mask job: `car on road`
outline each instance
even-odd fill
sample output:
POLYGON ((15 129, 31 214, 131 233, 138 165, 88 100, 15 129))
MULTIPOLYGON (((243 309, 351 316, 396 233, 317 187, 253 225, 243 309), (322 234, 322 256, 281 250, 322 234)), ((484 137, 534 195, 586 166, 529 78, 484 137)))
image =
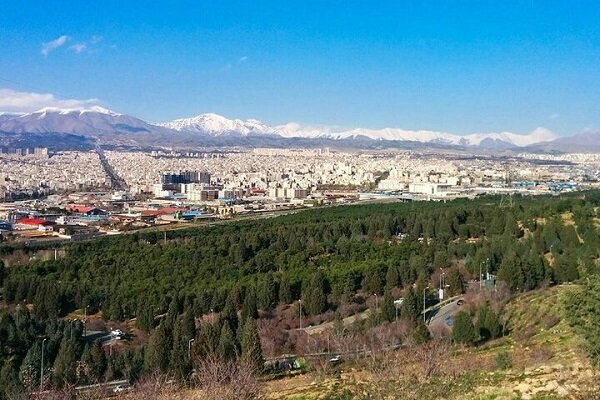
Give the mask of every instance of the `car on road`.
POLYGON ((450 327, 451 327, 453 323, 453 317, 454 316, 450 315, 445 318, 445 324, 450 327))
POLYGON ((123 384, 125 385, 120 385, 116 386, 113 390, 113 393, 122 393, 131 390, 131 386, 127 384, 123 384))
POLYGON ((333 357, 329 360, 330 363, 335 365, 340 364, 343 360, 341 356, 337 355, 333 357))
POLYGON ((466 302, 462 299, 461 299, 457 301, 457 305, 460 306, 461 306, 466 302))

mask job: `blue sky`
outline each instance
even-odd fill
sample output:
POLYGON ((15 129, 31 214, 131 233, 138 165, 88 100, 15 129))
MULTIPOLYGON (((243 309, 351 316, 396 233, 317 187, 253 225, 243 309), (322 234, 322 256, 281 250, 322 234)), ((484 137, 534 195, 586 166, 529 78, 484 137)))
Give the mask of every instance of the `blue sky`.
POLYGON ((273 125, 292 121, 346 127, 429 129, 461 134, 507 130, 524 134, 541 125, 563 135, 600 129, 600 1, 423 1, 292 1, 118 1, 76 2, 17 1, 5 0, 0 13, 0 88, 14 91, 52 93, 59 99, 96 99, 109 108, 153 121, 162 121, 211 111, 236 118, 257 118, 273 125))

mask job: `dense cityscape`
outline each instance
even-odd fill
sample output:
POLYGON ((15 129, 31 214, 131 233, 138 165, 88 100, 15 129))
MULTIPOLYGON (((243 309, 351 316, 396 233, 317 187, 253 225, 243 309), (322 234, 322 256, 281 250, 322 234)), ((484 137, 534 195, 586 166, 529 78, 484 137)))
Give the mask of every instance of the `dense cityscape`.
POLYGON ((184 153, 155 151, 145 152, 106 151, 107 169, 96 152, 68 151, 49 153, 46 148, 3 153, 0 169, 0 194, 7 202, 0 204, 0 222, 4 234, 17 239, 72 238, 86 238, 152 226, 231 218, 243 215, 361 201, 398 201, 449 200, 457 198, 472 198, 485 194, 530 196, 600 187, 600 157, 596 154, 567 154, 554 156, 531 154, 519 154, 509 157, 409 151, 377 152, 345 152, 326 149, 304 150, 261 148, 231 152, 184 153), (117 187, 114 173, 125 186, 117 187))

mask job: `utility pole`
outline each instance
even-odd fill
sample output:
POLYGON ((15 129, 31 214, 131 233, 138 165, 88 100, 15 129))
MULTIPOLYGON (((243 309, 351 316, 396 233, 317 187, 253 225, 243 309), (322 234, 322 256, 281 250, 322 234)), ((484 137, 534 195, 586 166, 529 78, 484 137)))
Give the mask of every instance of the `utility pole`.
POLYGON ((47 342, 47 337, 42 340, 41 351, 41 357, 40 376, 40 392, 44 391, 43 390, 43 379, 44 371, 43 373, 44 363, 44 347, 46 340, 47 342))
POLYGON ((194 339, 193 338, 188 341, 188 358, 191 358, 191 347, 193 343, 196 340, 194 339))
POLYGON ((377 313, 378 309, 378 297, 377 293, 374 294, 375 298, 375 303, 376 301, 375 310, 377 313))

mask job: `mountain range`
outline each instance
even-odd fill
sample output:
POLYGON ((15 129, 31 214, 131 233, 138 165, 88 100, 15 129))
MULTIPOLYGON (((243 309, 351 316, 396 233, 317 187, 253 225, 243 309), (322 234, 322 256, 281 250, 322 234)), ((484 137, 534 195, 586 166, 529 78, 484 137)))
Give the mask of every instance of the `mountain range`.
POLYGON ((0 113, 0 144, 5 146, 19 144, 40 145, 32 142, 52 142, 53 136, 62 146, 74 139, 80 147, 82 143, 153 147, 229 146, 305 146, 309 147, 322 146, 365 148, 381 148, 427 146, 440 147, 450 146, 467 149, 503 150, 508 149, 520 150, 567 151, 571 149, 600 150, 600 134, 592 132, 566 137, 560 137, 547 129, 539 127, 526 135, 507 132, 478 133, 466 135, 459 135, 443 132, 424 130, 409 130, 393 128, 375 129, 358 128, 346 130, 323 126, 307 126, 296 123, 272 126, 255 119, 230 119, 211 113, 160 123, 150 123, 134 117, 112 111, 98 106, 87 108, 69 109, 45 108, 36 112, 16 114, 0 113))

